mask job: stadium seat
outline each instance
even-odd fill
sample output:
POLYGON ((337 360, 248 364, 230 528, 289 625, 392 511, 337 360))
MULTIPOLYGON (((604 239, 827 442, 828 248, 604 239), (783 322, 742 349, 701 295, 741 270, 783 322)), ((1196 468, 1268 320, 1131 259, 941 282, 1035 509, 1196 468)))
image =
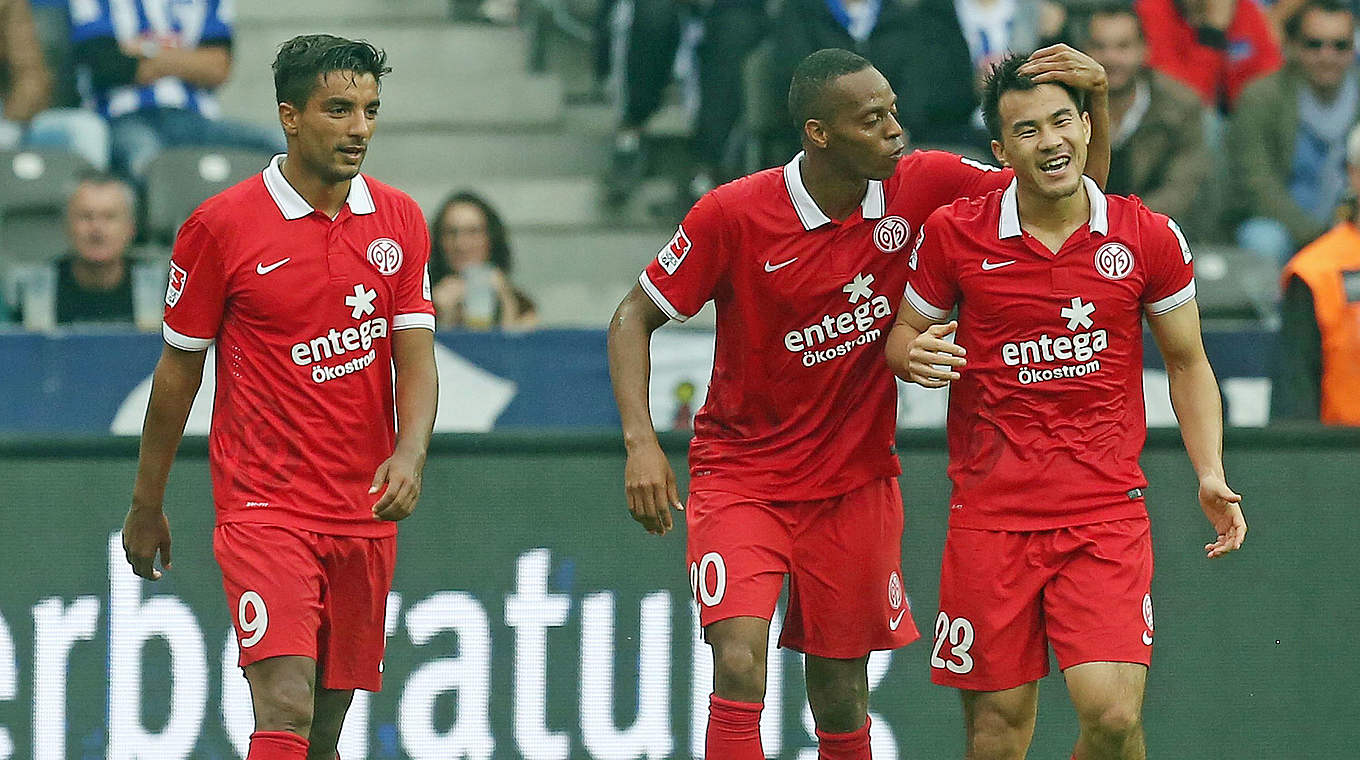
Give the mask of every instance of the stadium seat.
POLYGON ((1249 251, 1230 245, 1198 244, 1194 249, 1198 307, 1204 319, 1239 319, 1256 320, 1268 326, 1275 322, 1278 296, 1278 269, 1249 251))
POLYGON ((91 169, 88 163, 76 154, 57 150, 0 150, 0 253, 7 262, 42 262, 59 257, 65 250, 64 210, 67 198, 78 182, 81 175, 91 169))
POLYGON ((146 185, 146 236, 149 240, 168 243, 172 241, 180 225, 198 205, 211 196, 262 170, 272 156, 266 153, 247 150, 223 148, 172 148, 160 153, 148 167, 146 185))

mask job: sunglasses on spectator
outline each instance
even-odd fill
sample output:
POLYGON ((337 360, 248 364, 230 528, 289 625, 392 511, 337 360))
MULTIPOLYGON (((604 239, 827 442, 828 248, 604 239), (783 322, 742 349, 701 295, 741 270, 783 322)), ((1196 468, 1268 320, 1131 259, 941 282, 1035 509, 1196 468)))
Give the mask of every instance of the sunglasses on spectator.
POLYGON ((1353 48, 1354 41, 1348 38, 1344 39, 1333 39, 1305 38, 1303 41, 1303 46, 1310 51, 1317 51, 1329 46, 1334 52, 1346 52, 1353 48))

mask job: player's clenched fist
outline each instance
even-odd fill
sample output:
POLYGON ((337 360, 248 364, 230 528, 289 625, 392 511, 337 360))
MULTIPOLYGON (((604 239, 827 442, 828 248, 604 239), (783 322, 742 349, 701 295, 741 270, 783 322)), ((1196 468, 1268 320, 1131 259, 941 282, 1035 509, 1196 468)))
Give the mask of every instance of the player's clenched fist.
POLYGON ((629 450, 625 472, 625 487, 629 510, 634 520, 642 524, 647 531, 656 535, 663 535, 674 527, 670 508, 684 509, 679 497, 676 478, 667 458, 658 443, 652 443, 629 450))
POLYGON ((122 534, 122 541, 126 559, 136 575, 149 580, 159 580, 163 573, 155 567, 156 554, 160 554, 162 566, 168 571, 171 564, 171 537, 168 522, 162 510, 132 507, 126 516, 122 534))

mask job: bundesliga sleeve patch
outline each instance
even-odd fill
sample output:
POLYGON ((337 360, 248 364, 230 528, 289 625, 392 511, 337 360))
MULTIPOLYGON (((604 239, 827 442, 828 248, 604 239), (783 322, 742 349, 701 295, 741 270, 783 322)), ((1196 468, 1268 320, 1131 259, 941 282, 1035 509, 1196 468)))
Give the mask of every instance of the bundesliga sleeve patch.
POLYGON ((658 262, 668 275, 674 275, 692 247, 692 243, 685 232, 683 226, 679 226, 675 234, 667 246, 660 251, 657 258, 658 262))
POLYGON ((431 290, 431 283, 428 264, 424 271, 423 278, 422 292, 424 300, 428 301, 432 301, 431 290))
POLYGON ((173 261, 171 261, 165 302, 167 306, 172 308, 177 304, 187 280, 187 273, 173 261))

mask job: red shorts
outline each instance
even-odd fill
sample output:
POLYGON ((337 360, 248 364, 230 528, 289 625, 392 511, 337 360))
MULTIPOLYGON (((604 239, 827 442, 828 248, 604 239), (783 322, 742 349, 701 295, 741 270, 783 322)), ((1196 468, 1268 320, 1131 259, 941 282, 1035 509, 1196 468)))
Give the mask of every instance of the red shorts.
POLYGON ((902 647, 920 637, 912 619, 901 576, 902 501, 896 479, 886 477, 839 496, 819 500, 771 502, 718 491, 691 491, 686 512, 687 536, 687 564, 702 626, 741 615, 771 619, 787 573, 790 580, 789 599, 779 646, 827 658, 857 658, 875 650, 902 647))
POLYGON ((315 660, 320 671, 320 684, 323 688, 381 690, 385 638, 385 611, 395 563, 396 539, 328 535, 284 526, 229 522, 214 529, 214 553, 222 571, 224 588, 240 651, 238 664, 243 667, 267 658, 288 655, 306 656, 315 660))
POLYGON ((1032 532, 1007 532, 949 528, 941 573, 940 612, 935 623, 935 641, 931 654, 932 682, 967 690, 990 691, 1009 689, 1041 678, 1048 673, 1048 646, 1051 642, 1060 668, 1100 661, 1150 664, 1153 624, 1150 585, 1154 570, 1148 519, 1138 518, 1032 532))

